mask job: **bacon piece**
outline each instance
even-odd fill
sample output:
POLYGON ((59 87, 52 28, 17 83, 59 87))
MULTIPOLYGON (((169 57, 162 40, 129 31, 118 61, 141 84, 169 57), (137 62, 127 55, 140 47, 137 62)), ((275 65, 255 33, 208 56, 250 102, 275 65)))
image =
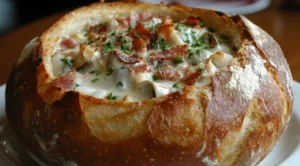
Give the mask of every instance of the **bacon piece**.
POLYGON ((170 66, 166 66, 164 67, 157 72, 157 76, 161 79, 166 80, 175 80, 175 74, 173 70, 170 66))
POLYGON ((133 45, 135 50, 138 51, 144 51, 146 47, 146 45, 145 41, 141 38, 136 38, 138 39, 134 39, 132 42, 132 46, 133 45))
POLYGON ((130 56, 123 52, 118 50, 114 50, 113 53, 120 61, 126 64, 134 64, 140 62, 140 58, 141 59, 138 55, 132 55, 130 56))
POLYGON ((76 44, 74 40, 70 39, 64 39, 66 40, 62 40, 60 43, 61 47, 66 48, 71 48, 76 47, 76 44))
POLYGON ((152 17, 151 13, 149 12, 143 12, 139 14, 139 16, 141 20, 142 21, 146 21, 151 19, 152 17))
POLYGON ((150 54, 150 59, 155 60, 173 60, 175 56, 186 56, 188 53, 188 45, 186 44, 184 45, 180 45, 172 47, 168 50, 161 52, 154 52, 150 54))
POLYGON ((149 43, 145 42, 148 44, 146 45, 150 44, 150 41, 154 41, 156 38, 156 34, 155 32, 151 32, 149 29, 145 28, 143 24, 136 24, 138 25, 134 28, 133 32, 134 33, 130 35, 136 34, 141 36, 144 40, 145 41, 146 41, 148 37, 148 41, 150 39, 149 43))
POLYGON ((90 34, 92 32, 99 34, 104 33, 102 32, 106 32, 107 29, 105 25, 99 24, 101 25, 95 25, 90 27, 89 30, 90 34))
POLYGON ((184 82, 185 84, 190 86, 195 84, 196 82, 200 77, 200 73, 201 72, 197 71, 196 72, 190 75, 186 78, 183 80, 182 79, 183 84, 184 82))
POLYGON ((160 26, 157 31, 159 33, 157 34, 161 34, 167 39, 169 39, 169 37, 171 33, 174 29, 174 21, 171 19, 165 19, 160 25, 160 26))
POLYGON ((52 85, 56 87, 63 89, 61 90, 69 91, 73 89, 76 78, 77 73, 76 72, 75 70, 72 70, 68 72, 64 75, 60 76, 54 80, 52 81, 52 85))
POLYGON ((189 18, 188 16, 185 23, 188 25, 193 26, 199 25, 200 21, 199 23, 199 19, 193 16, 189 16, 189 18))
POLYGON ((129 68, 130 71, 135 72, 144 72, 149 70, 147 69, 149 69, 147 64, 144 64, 134 67, 129 68))

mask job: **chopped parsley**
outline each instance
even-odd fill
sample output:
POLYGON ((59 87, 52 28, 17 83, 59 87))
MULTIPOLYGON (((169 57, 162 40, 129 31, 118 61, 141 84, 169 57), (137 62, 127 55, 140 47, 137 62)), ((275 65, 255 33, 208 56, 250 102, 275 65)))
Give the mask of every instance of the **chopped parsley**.
POLYGON ((158 63, 155 67, 156 70, 159 70, 160 69, 160 65, 158 63))
POLYGON ((104 52, 107 53, 111 53, 114 48, 114 46, 110 41, 108 42, 104 45, 104 52))
POLYGON ((196 62, 192 62, 192 66, 196 66, 198 64, 196 62))
POLYGON ((134 34, 134 38, 140 38, 141 37, 140 34, 134 34))
POLYGON ((96 76, 100 74, 101 74, 101 72, 96 70, 94 70, 89 73, 91 74, 95 74, 96 76))
POLYGON ((98 78, 96 78, 90 81, 93 83, 94 83, 100 79, 98 78))
POLYGON ((155 32, 156 29, 154 24, 152 24, 152 26, 150 28, 151 31, 154 32, 155 32))
POLYGON ((202 36, 197 40, 195 40, 195 41, 192 45, 192 47, 202 47, 205 43, 205 38, 206 37, 202 36))
POLYGON ((200 73, 201 72, 205 71, 204 70, 204 69, 201 65, 199 68, 200 73))
POLYGON ((119 33, 117 31, 113 31, 111 34, 111 35, 115 36, 119 33))
POLYGON ((121 67, 119 68, 121 69, 125 69, 127 67, 123 66, 121 67))
POLYGON ((154 49, 159 50, 157 49, 162 49, 163 51, 167 50, 171 47, 173 46, 170 44, 166 44, 164 40, 164 39, 159 40, 161 41, 157 41, 152 44, 154 49))
POLYGON ((75 87, 79 87, 79 84, 77 83, 76 82, 75 87))
POLYGON ((89 41, 84 42, 85 45, 89 45, 96 42, 96 40, 97 39, 93 38, 89 41))
POLYGON ((59 60, 65 65, 63 66, 72 67, 74 60, 70 59, 62 58, 59 60))
POLYGON ((122 44, 121 47, 121 49, 124 53, 129 54, 130 54, 130 46, 128 45, 122 44))
POLYGON ((134 28, 131 26, 129 26, 128 29, 128 31, 132 31, 134 28))
POLYGON ((179 83, 175 83, 172 87, 176 89, 179 89, 180 88, 178 84, 179 83))
POLYGON ((123 85, 123 83, 121 81, 117 83, 116 86, 118 87, 122 87, 123 85))
POLYGON ((158 76, 154 75, 153 74, 152 79, 155 81, 159 79, 158 76))
POLYGON ((112 91, 107 97, 108 100, 116 100, 118 97, 114 95, 113 95, 112 91))
POLYGON ((188 39, 183 42, 190 44, 190 40, 188 39))
POLYGON ((113 69, 110 67, 106 75, 107 76, 111 75, 113 73, 113 69))
POLYGON ((183 58, 178 56, 175 56, 174 61, 175 65, 182 63, 183 63, 183 58))
POLYGON ((201 51, 202 50, 198 49, 196 50, 196 54, 198 54, 199 55, 201 51))
POLYGON ((190 49, 188 49, 188 59, 191 59, 194 54, 194 52, 190 49))

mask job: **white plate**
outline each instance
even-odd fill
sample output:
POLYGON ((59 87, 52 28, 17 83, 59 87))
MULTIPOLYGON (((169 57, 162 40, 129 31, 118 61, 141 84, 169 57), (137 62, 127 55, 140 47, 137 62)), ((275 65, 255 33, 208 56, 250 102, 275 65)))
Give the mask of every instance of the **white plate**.
POLYGON ((270 5, 271 1, 272 0, 138 0, 142 2, 155 3, 165 2, 166 4, 174 2, 186 5, 191 7, 198 8, 205 8, 212 9, 225 12, 225 13, 236 14, 249 14, 260 11, 266 8, 270 5))
MULTIPOLYGON (((270 154, 261 162, 259 166, 279 166, 277 165, 286 166, 293 166, 300 165, 300 159, 299 161, 300 153, 300 92, 300 84, 295 82, 294 81, 295 97, 295 102, 294 106, 293 115, 290 120, 290 123, 286 131, 282 137, 279 142, 270 154)), ((0 87, 0 166, 11 166, 28 165, 32 166, 37 165, 32 159, 30 159, 24 150, 20 148, 20 144, 14 136, 14 134, 8 123, 5 113, 5 102, 4 97, 5 89, 5 85, 0 87)))

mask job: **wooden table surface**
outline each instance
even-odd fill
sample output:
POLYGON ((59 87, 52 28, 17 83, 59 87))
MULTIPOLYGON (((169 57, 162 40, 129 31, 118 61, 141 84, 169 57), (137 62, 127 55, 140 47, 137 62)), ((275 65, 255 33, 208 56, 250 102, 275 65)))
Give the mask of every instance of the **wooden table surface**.
MULTIPOLYGON (((281 10, 274 7, 270 7, 270 8, 254 14, 248 15, 247 17, 256 24, 273 36, 276 41, 280 44, 290 66, 294 80, 300 81, 300 38, 300 12, 294 11, 281 10)), ((22 50, 25 44, 31 39, 39 35, 44 31, 62 16, 66 12, 64 12, 49 16, 22 27, 7 35, 0 38, 0 84, 5 83, 7 79, 12 66, 14 62, 22 50)))

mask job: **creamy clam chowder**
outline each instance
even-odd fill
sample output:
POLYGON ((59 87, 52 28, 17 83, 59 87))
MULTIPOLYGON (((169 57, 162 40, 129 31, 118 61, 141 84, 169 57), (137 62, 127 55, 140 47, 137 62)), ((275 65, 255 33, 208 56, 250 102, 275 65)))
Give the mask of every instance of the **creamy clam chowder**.
POLYGON ((210 27, 205 26, 200 18, 191 16, 181 20, 177 20, 164 16, 154 16, 147 12, 139 14, 133 14, 128 17, 118 17, 107 22, 102 22, 92 26, 88 26, 85 32, 73 34, 66 38, 60 40, 60 48, 51 58, 53 69, 53 73, 56 78, 51 84, 66 91, 76 91, 99 98, 103 98, 111 100, 136 101, 140 101, 156 97, 162 96, 181 89, 186 86, 204 86, 210 84, 210 77, 220 70, 228 65, 236 54, 232 40, 225 34, 220 34, 210 27))

